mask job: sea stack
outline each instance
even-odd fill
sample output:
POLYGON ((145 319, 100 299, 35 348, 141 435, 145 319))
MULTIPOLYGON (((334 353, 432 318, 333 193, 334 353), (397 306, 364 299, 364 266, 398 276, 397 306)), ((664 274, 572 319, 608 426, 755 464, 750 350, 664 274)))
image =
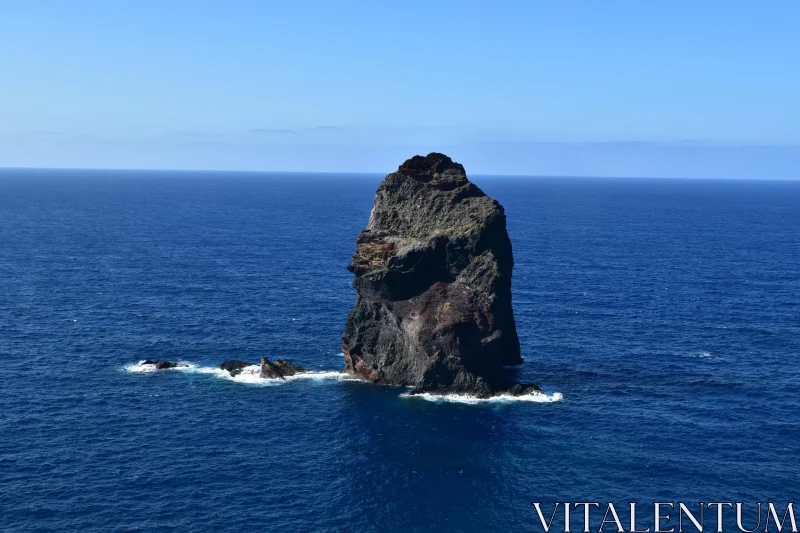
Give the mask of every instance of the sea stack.
POLYGON ((348 268, 355 276, 356 302, 347 319, 342 340, 347 373, 376 383, 413 387, 413 392, 458 393, 487 397, 503 393, 516 395, 540 391, 535 385, 520 385, 509 378, 503 366, 522 363, 512 306, 511 289, 513 258, 503 207, 468 180, 464 168, 441 153, 410 158, 379 185, 367 227, 356 238, 356 251, 348 268))

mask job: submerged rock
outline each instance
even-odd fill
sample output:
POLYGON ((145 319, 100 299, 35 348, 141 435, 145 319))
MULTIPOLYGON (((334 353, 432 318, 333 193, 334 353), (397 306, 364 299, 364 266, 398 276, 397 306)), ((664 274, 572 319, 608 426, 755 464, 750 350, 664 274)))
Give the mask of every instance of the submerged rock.
POLYGON ((156 370, 168 369, 173 368, 187 368, 190 366, 186 364, 181 364, 166 360, 146 360, 141 363, 141 365, 154 365, 156 370))
POLYGON ((512 250, 502 206, 467 179, 463 166, 442 154, 432 153, 425 157, 416 156, 402 164, 397 172, 387 175, 378 188, 369 222, 356 241, 356 252, 348 269, 355 274, 356 302, 347 319, 342 340, 347 373, 377 383, 412 387, 414 392, 465 393, 485 397, 501 393, 522 394, 540 391, 536 385, 520 385, 509 378, 503 366, 522 363, 511 301, 512 250))
POLYGON ((240 374, 245 367, 251 366, 255 366, 255 364, 246 362, 239 360, 230 360, 232 361, 227 361, 221 364, 218 368, 229 372, 231 376, 235 377, 240 374))
POLYGON ((306 369, 300 366, 292 364, 285 360, 280 359, 275 361, 274 363, 269 361, 266 357, 261 357, 261 378, 278 378, 282 379, 291 375, 306 371, 306 369))

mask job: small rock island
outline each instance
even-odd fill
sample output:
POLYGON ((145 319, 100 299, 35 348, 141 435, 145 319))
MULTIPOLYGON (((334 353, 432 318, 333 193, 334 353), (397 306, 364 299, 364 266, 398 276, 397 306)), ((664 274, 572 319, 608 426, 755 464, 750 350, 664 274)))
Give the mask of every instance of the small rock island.
MULTIPOLYGON (((289 376, 308 371, 306 369, 282 359, 271 362, 267 357, 261 357, 260 368, 260 377, 264 379, 284 379, 289 376)), ((258 366, 256 364, 238 360, 230 360, 223 363, 217 368, 229 372, 232 377, 239 375, 245 368, 258 366)))
POLYGON ((380 183, 367 227, 357 236, 355 253, 348 268, 356 277, 352 284, 358 295, 346 322, 342 341, 347 373, 375 383, 411 387, 412 393, 469 394, 484 398, 500 394, 520 395, 541 392, 537 386, 519 384, 510 379, 504 366, 522 363, 512 306, 511 285, 513 258, 503 207, 468 180, 464 167, 439 152, 409 159, 380 183))
POLYGON ((188 368, 190 365, 177 363, 171 361, 165 360, 152 360, 148 359, 140 362, 140 366, 152 366, 156 370, 161 370, 177 368, 188 368))

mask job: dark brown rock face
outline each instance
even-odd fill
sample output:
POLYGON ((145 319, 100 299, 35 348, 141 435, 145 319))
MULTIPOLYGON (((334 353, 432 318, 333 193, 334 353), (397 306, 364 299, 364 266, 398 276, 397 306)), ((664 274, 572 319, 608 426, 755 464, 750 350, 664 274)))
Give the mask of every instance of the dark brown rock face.
POLYGON ((275 361, 274 363, 265 357, 261 357, 261 378, 278 378, 282 379, 288 376, 296 374, 300 372, 304 372, 305 368, 293 364, 285 360, 280 359, 275 361))
POLYGON ((254 364, 239 360, 229 360, 231 361, 226 361, 219 366, 218 368, 229 372, 231 376, 235 377, 241 373, 243 369, 250 366, 254 366, 254 364))
POLYGON ((469 181, 462 166, 443 154, 433 153, 425 157, 416 156, 402 164, 397 172, 387 175, 378 188, 369 222, 356 241, 356 252, 348 269, 356 275, 353 285, 357 292, 355 305, 348 317, 342 339, 347 372, 372 382, 414 387, 415 391, 470 393, 485 397, 500 393, 522 394, 539 390, 535 385, 520 386, 508 378, 503 366, 522 363, 511 302, 512 250, 502 206, 469 181))

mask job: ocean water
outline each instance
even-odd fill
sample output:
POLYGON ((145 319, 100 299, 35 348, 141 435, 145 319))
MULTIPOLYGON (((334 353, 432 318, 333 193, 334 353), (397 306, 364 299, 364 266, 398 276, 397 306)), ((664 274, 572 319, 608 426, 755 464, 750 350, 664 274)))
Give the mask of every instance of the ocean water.
POLYGON ((318 531, 323 532, 542 531, 531 502, 576 501, 796 501, 800 495, 800 182, 472 177, 475 182, 505 206, 516 260, 513 284, 514 304, 525 363, 516 371, 519 379, 539 383, 553 402, 408 399, 403 390, 343 380, 339 336, 355 296, 347 267, 356 236, 366 223, 380 176, 1 170, 0 177, 0 521, 1 531, 318 531), (259 357, 284 358, 315 370, 315 375, 282 383, 227 379, 212 368, 231 358, 257 362, 259 357), (134 372, 136 363, 150 357, 191 363, 188 370, 134 372))

